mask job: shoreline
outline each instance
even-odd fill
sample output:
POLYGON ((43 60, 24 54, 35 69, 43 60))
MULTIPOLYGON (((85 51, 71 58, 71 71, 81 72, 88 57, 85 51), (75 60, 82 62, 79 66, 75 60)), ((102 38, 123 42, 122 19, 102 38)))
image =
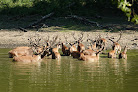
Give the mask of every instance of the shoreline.
MULTIPOLYGON (((70 42, 74 41, 74 40, 71 34, 73 32, 75 32, 75 35, 77 39, 79 35, 80 36, 81 31, 77 31, 63 32, 39 32, 33 31, 23 32, 19 30, 18 32, 17 30, 15 31, 1 30, 0 33, 0 48, 14 48, 20 46, 29 46, 29 42, 28 40, 30 37, 41 38, 40 44, 45 44, 45 41, 49 38, 47 38, 49 34, 50 38, 48 39, 52 40, 54 38, 52 37, 59 36, 57 37, 61 39, 61 42, 65 42, 65 40, 64 36, 65 34, 68 38, 69 43, 70 42)), ((120 46, 121 44, 122 50, 126 44, 129 48, 130 49, 138 49, 138 32, 128 31, 130 32, 125 31, 125 32, 123 31, 121 39, 119 41, 120 46), (135 39, 137 40, 134 40, 135 39)), ((106 36, 107 32, 95 32, 89 31, 91 32, 82 32, 84 33, 83 42, 84 45, 87 46, 87 41, 86 43, 87 38, 87 34, 89 34, 89 38, 93 39, 93 40, 97 38, 98 38, 99 33, 103 39, 104 37, 107 41, 107 49, 111 49, 112 43, 112 42, 107 39, 106 36)), ((109 36, 112 37, 114 41, 118 40, 119 36, 119 33, 109 33, 109 36)))

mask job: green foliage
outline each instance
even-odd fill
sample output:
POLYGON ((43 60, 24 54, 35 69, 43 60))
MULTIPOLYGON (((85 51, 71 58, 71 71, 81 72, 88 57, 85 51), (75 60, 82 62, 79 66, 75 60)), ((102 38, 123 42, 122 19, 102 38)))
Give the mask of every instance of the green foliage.
POLYGON ((128 18, 128 21, 131 21, 137 24, 138 24, 138 16, 136 12, 134 11, 137 11, 138 7, 137 9, 138 6, 136 5, 138 5, 137 0, 116 0, 118 4, 118 8, 119 8, 125 13, 128 18))
POLYGON ((138 15, 134 15, 134 16, 131 21, 136 23, 137 25, 138 23, 138 15))
POLYGON ((114 12, 118 11, 117 7, 123 11, 126 15, 128 17, 128 21, 131 21, 137 23, 137 13, 138 9, 136 8, 137 6, 136 0, 1 0, 0 3, 0 10, 1 14, 10 14, 14 15, 19 14, 40 14, 42 15, 47 14, 54 11, 57 17, 58 16, 62 16, 71 14, 75 14, 83 16, 93 16, 99 14, 106 14, 106 13, 103 12, 104 9, 104 11, 108 11, 107 14, 109 14, 111 14, 113 12, 113 14, 117 14, 114 12), (69 8, 65 8, 71 3, 75 3, 75 5, 69 8))

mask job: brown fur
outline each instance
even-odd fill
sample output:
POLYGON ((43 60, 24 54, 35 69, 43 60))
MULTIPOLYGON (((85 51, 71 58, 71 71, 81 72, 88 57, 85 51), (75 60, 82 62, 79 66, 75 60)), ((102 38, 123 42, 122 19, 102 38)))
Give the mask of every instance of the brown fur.
POLYGON ((127 59, 127 53, 126 55, 127 49, 126 45, 124 48, 124 51, 123 52, 119 54, 119 59, 123 58, 121 59, 127 59))
POLYGON ((116 58, 117 50, 115 46, 113 50, 109 51, 108 56, 108 58, 116 58))
POLYGON ((33 55, 33 50, 29 47, 18 47, 14 49, 9 51, 8 53, 10 58, 13 58, 15 56, 20 56, 29 55, 33 55))
POLYGON ((15 56, 14 55, 13 61, 22 62, 29 62, 27 63, 32 62, 37 62, 41 60, 41 56, 39 55, 29 55, 25 56, 17 56, 19 57, 15 56))
POLYGON ((84 55, 82 52, 80 55, 80 59, 84 61, 92 61, 99 60, 99 54, 95 55, 97 56, 84 55))
POLYGON ((80 53, 81 52, 84 50, 85 50, 85 46, 81 43, 79 42, 81 41, 78 41, 78 45, 77 49, 80 53))

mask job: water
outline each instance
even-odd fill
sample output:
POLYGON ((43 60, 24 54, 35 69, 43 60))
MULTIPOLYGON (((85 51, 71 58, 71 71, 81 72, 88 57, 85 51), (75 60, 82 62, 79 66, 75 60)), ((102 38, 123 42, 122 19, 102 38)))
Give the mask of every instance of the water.
POLYGON ((128 59, 126 60, 110 59, 108 59, 106 55, 101 55, 100 58, 99 62, 94 62, 80 61, 71 57, 63 56, 62 57, 61 61, 53 60, 49 59, 45 59, 41 62, 37 63, 29 64, 22 63, 12 62, 12 59, 9 59, 7 54, 9 50, 10 49, 0 49, 0 92, 52 92, 102 92, 136 92, 138 89, 138 50, 132 50, 128 51, 128 59))

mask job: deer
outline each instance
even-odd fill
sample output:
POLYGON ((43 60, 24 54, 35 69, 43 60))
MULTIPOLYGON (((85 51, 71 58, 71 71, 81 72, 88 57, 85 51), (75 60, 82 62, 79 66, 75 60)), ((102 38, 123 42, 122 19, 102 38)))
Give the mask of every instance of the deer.
MULTIPOLYGON (((16 47, 16 48, 11 50, 8 52, 9 56, 9 58, 13 58, 15 56, 22 56, 29 55, 33 55, 33 49, 32 51, 31 47, 26 46, 22 46, 20 47, 16 47)), ((42 47, 36 45, 40 44, 39 43, 41 39, 40 38, 38 39, 34 39, 34 40, 31 38, 29 38, 28 41, 30 42, 30 46, 34 46, 33 45, 37 47, 37 49, 39 52, 39 54, 42 50, 42 47)))
MULTIPOLYGON (((65 56, 69 56, 70 55, 70 51, 68 47, 66 46, 65 45, 62 41, 62 51, 65 56)), ((65 40, 66 38, 66 44, 68 42, 67 39, 68 38, 64 35, 65 40)))
POLYGON ((15 56, 22 56, 29 55, 33 55, 33 50, 29 47, 18 47, 14 49, 13 49, 8 52, 9 56, 9 58, 13 58, 15 56))
POLYGON ((59 59, 57 60, 61 59, 61 56, 58 50, 59 50, 60 46, 60 44, 57 44, 57 47, 52 49, 52 59, 59 59))
POLYGON ((99 56, 100 52, 102 52, 103 51, 105 47, 103 45, 102 48, 101 48, 97 50, 93 50, 95 49, 92 50, 96 52, 94 53, 97 55, 93 56, 87 55, 84 55, 83 51, 81 54, 80 52, 80 56, 79 59, 85 61, 98 61, 99 60, 99 56))
POLYGON ((127 49, 127 45, 126 47, 125 45, 124 50, 123 52, 119 54, 119 59, 127 59, 127 53, 126 55, 127 49))
POLYGON ((83 52, 81 51, 85 50, 85 46, 80 42, 84 41, 82 40, 84 33, 82 32, 80 33, 81 35, 82 36, 77 39, 75 37, 75 33, 72 33, 73 38, 75 39, 78 44, 77 50, 80 52, 83 52))
POLYGON ((99 36, 97 40, 95 40, 96 42, 96 47, 101 47, 101 45, 104 45, 104 51, 106 49, 106 45, 107 41, 106 39, 101 37, 101 34, 99 34, 99 36))
POLYGON ((67 36, 64 35, 64 37, 66 41, 66 43, 67 43, 71 46, 69 48, 65 50, 66 53, 70 55, 73 51, 77 51, 77 49, 75 45, 77 42, 78 41, 73 42, 69 42, 67 39, 67 36))
MULTIPOLYGON (((30 39, 27 39, 30 41, 30 45, 29 49, 31 49, 32 53, 33 54, 20 55, 16 55, 13 57, 13 61, 22 62, 28 62, 26 63, 34 62, 38 62, 42 60, 45 56, 47 53, 48 46, 43 45, 45 46, 40 46, 39 41, 42 39, 34 39, 34 42, 31 37, 30 39)), ((21 48, 24 50, 24 47, 19 47, 18 46, 14 52, 18 53, 21 52, 21 48), (19 50, 20 51, 17 50, 18 48, 19 50)))
MULTIPOLYGON (((79 60, 80 54, 80 49, 79 51, 77 47, 76 49, 75 43, 76 45, 78 42, 78 41, 75 37, 73 32, 72 35, 75 40, 74 42, 68 42, 67 37, 65 37, 67 43, 70 45, 69 49, 70 53, 73 58, 78 58, 79 60)), ((80 38, 80 40, 81 40, 81 39, 80 38)), ((78 45, 79 45, 80 44, 78 44, 78 45)))
POLYGON ((54 36, 52 41, 51 42, 48 38, 47 42, 48 48, 47 46, 48 51, 47 52, 49 53, 48 56, 52 55, 52 59, 58 59, 58 61, 61 57, 61 56, 58 50, 59 50, 61 44, 60 43, 59 41, 58 45, 57 43, 55 48, 53 48, 58 37, 57 35, 55 38, 54 36))
POLYGON ((79 59, 80 57, 81 52, 77 51, 72 51, 71 55, 74 59, 75 58, 79 59))
MULTIPOLYGON (((89 38, 89 34, 86 36, 88 37, 87 41, 89 44, 89 45, 88 49, 84 50, 83 53, 85 55, 96 56, 96 51, 94 50, 97 50, 96 43, 97 45, 96 41, 93 40, 89 38), (90 41, 90 42, 89 43, 89 41, 90 41)), ((103 43, 103 45, 104 45, 104 44, 103 43)))
POLYGON ((114 49, 108 52, 108 58, 116 58, 117 51, 116 47, 117 48, 116 46, 112 48, 114 49))
POLYGON ((107 32, 107 37, 111 42, 112 40, 113 44, 112 49, 114 49, 115 48, 117 52, 117 54, 121 52, 121 45, 117 42, 121 39, 122 35, 122 32, 120 30, 120 36, 118 40, 117 41, 113 41, 108 35, 108 34, 107 32))
MULTIPOLYGON (((32 49, 33 51, 34 51, 35 54, 32 55, 16 56, 13 57, 13 61, 16 61, 16 62, 26 62, 26 63, 37 62, 41 61, 45 55, 45 53, 44 53, 45 49, 43 49, 43 51, 41 53, 36 52, 37 50, 33 50, 33 48, 32 49)), ((45 47, 44 47, 45 48, 45 47)))
POLYGON ((70 54, 69 48, 68 47, 63 44, 65 43, 60 44, 62 45, 62 51, 65 56, 69 56, 70 54))

